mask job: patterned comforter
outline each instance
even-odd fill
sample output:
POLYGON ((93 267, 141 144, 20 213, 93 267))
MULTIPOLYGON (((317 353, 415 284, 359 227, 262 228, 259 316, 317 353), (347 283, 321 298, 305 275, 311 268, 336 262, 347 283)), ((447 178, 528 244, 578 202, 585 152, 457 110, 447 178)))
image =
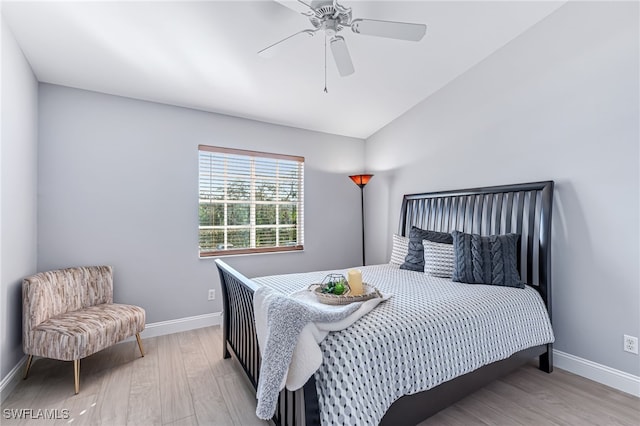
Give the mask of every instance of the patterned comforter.
MULTIPOLYGON (((364 281, 393 296, 349 328, 329 334, 321 344, 324 360, 315 376, 323 425, 377 425, 394 401, 402 396, 430 389, 444 382, 496 361, 504 359, 521 350, 555 341, 545 305, 536 290, 528 286, 523 289, 459 283, 418 272, 401 270, 392 265, 375 265, 361 268, 364 281)), ((346 277, 346 271, 327 271, 254 278, 255 283, 268 286, 287 294, 320 282, 328 272, 342 272, 346 277)))

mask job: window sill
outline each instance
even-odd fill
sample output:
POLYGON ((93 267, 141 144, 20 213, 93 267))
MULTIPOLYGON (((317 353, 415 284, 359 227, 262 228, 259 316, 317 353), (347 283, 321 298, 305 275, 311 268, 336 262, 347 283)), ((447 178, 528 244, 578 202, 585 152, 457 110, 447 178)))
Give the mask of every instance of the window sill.
POLYGON ((301 246, 300 248, 290 249, 282 249, 282 248, 260 251, 249 251, 239 250, 235 252, 229 251, 230 252, 223 251, 217 252, 213 252, 209 254, 204 255, 200 254, 198 259, 215 259, 225 257, 235 257, 242 256, 263 255, 276 254, 295 253, 299 253, 304 252, 304 247, 301 246))

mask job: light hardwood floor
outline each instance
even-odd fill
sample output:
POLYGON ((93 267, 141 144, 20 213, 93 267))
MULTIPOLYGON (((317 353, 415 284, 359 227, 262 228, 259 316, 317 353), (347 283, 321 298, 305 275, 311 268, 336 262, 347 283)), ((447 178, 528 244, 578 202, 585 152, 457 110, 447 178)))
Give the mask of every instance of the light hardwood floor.
MULTIPOLYGON (((267 425, 255 417, 255 397, 237 362, 233 360, 223 360, 221 356, 222 339, 220 327, 210 327, 192 331, 157 337, 144 340, 146 356, 141 359, 135 342, 121 343, 81 361, 80 394, 73 395, 73 363, 42 359, 33 363, 28 379, 20 382, 2 405, 0 424, 5 425, 196 425, 267 425), (34 416, 42 409, 64 418, 67 409, 70 417, 55 420, 33 419, 11 420, 12 409, 31 409, 34 416)), ((557 369, 550 375, 541 372, 533 366, 525 366, 514 373, 484 388, 420 424, 420 426, 451 425, 640 425, 640 399, 557 369)))

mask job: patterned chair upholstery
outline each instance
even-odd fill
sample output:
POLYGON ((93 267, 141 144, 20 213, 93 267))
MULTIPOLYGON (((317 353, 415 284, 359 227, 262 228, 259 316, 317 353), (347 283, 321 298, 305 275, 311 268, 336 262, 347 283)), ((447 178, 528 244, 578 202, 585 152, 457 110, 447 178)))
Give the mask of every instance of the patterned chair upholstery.
POLYGON ((139 333, 145 329, 145 310, 137 306, 113 303, 113 275, 111 266, 90 266, 64 269, 39 273, 24 279, 22 288, 23 298, 23 348, 28 357, 24 375, 26 380, 33 356, 37 356, 74 362, 75 393, 79 393, 79 360, 117 343, 135 334, 142 357, 144 354, 139 333))

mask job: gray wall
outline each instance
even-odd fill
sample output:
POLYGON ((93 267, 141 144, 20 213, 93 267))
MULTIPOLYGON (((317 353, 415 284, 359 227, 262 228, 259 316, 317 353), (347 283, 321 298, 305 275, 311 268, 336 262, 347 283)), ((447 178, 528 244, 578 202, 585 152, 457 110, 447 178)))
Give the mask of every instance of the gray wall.
POLYGON ((556 349, 639 376, 639 357, 622 351, 622 334, 640 336, 639 216, 639 54, 638 3, 571 2, 367 140, 366 145, 366 168, 377 175, 367 187, 367 262, 379 263, 389 259, 391 233, 396 232, 402 194, 420 192, 551 179, 557 183, 554 205, 552 249, 553 253, 553 309, 556 349))
POLYGON ((24 355, 22 350, 21 303, 21 281, 23 277, 34 273, 36 269, 37 225, 36 221, 37 197, 37 82, 29 65, 25 59, 10 30, 1 17, 2 45, 2 97, 2 123, 0 153, 0 343, 0 380, 5 377, 24 355))
POLYGON ((198 259, 198 143, 305 156, 305 251, 299 252, 227 257, 228 263, 249 276, 338 268, 357 265, 361 256, 360 199, 358 189, 347 176, 363 169, 364 141, 269 124, 243 119, 46 84, 40 84, 39 139, 38 270, 45 270, 76 265, 109 264, 114 266, 114 297, 117 302, 137 304, 146 309, 149 323, 222 311, 219 283, 213 259, 198 259), (208 288, 216 288, 218 296, 212 303, 206 300, 208 288))

